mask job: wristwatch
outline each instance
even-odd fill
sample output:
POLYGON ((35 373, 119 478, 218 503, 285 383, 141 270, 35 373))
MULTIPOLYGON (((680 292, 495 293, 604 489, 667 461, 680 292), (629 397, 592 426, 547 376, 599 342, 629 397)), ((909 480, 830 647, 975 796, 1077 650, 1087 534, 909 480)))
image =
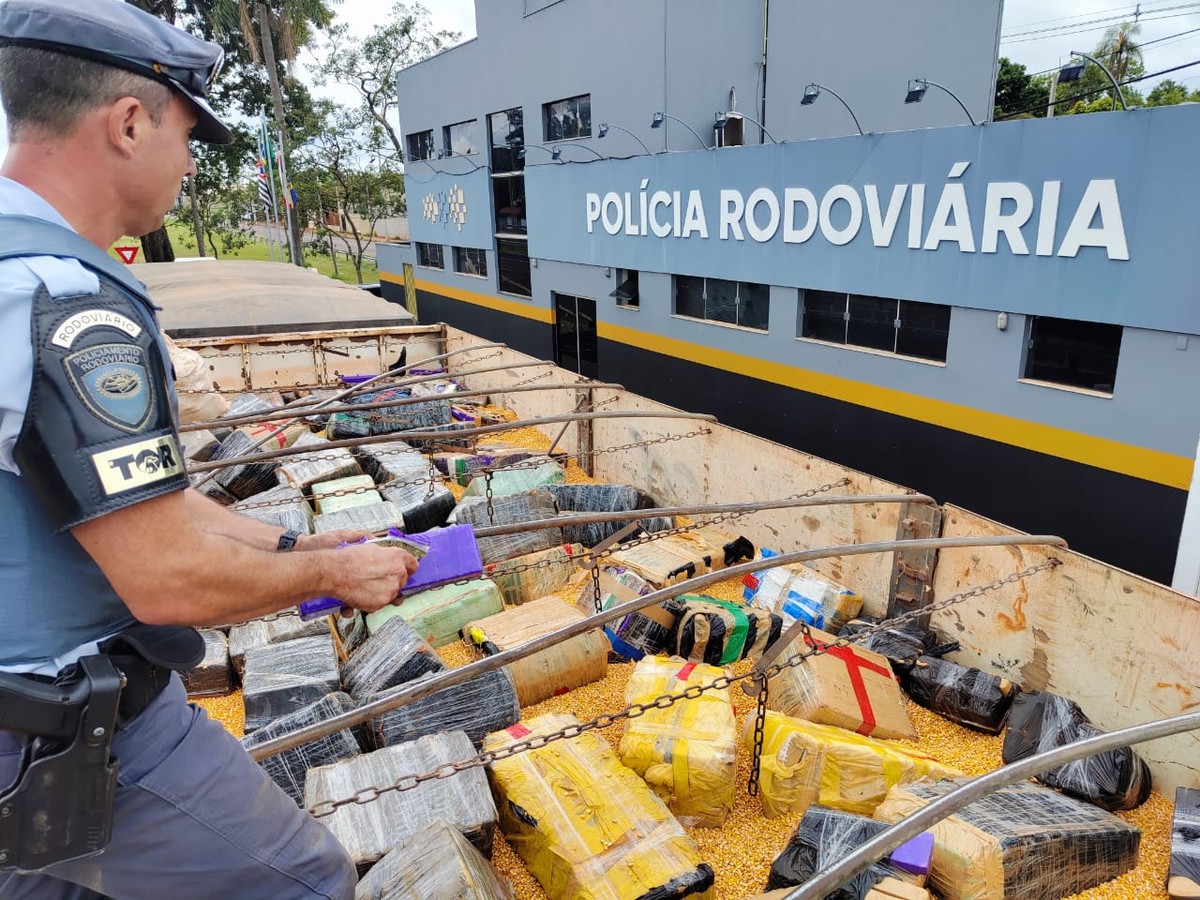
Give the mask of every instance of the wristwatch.
POLYGON ((293 550, 296 546, 301 535, 297 530, 287 530, 279 538, 276 548, 278 552, 284 552, 293 550))

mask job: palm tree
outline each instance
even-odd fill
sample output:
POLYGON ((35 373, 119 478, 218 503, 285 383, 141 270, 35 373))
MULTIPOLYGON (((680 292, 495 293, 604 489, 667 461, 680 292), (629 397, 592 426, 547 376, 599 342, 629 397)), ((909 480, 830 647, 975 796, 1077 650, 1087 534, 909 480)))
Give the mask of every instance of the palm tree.
MULTIPOLYGON (((1107 30, 1096 50, 1096 55, 1106 66, 1118 84, 1126 81, 1129 77, 1138 75, 1144 70, 1143 57, 1140 43, 1134 39, 1141 33, 1141 25, 1137 23, 1124 22, 1107 30)), ((1113 103, 1117 103, 1117 99, 1114 94, 1113 103)))

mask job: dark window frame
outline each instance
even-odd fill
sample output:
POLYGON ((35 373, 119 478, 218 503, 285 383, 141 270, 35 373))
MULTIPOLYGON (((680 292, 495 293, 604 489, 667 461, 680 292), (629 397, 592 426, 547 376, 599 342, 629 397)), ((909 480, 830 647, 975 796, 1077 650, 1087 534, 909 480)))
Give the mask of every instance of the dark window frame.
POLYGON ((797 335, 799 339, 820 341, 854 349, 873 351, 911 360, 944 364, 947 360, 952 308, 948 305, 848 293, 805 289, 800 305, 797 335))
POLYGON ((524 134, 523 107, 518 106, 492 113, 487 116, 488 137, 491 168, 493 176, 516 174, 523 172, 526 162, 520 155, 520 151, 525 147, 524 134), (509 130, 503 142, 498 142, 496 133, 497 117, 504 117, 504 122, 509 126, 509 130), (512 127, 513 113, 520 113, 521 122, 518 139, 513 139, 514 132, 512 127))
POLYGON ((528 232, 527 205, 524 173, 516 173, 493 177, 492 184, 495 229, 497 234, 507 236, 516 235, 525 236, 528 232))
POLYGON ((528 253, 528 243, 525 239, 510 236, 497 237, 497 258, 497 266, 498 292, 532 300, 532 286, 531 263, 528 253), (524 251, 520 254, 506 251, 504 245, 512 247, 520 244, 524 251), (513 284, 526 287, 526 291, 512 289, 513 284), (518 261, 523 258, 524 266, 518 261))
POLYGON ((487 279, 488 271, 486 255, 486 250, 479 248, 464 247, 456 245, 452 247, 453 253, 454 270, 456 274, 468 277, 487 279), (468 268, 474 268, 478 271, 469 271, 468 268))
POLYGON ((712 278, 701 276, 675 275, 673 287, 674 303, 673 314, 679 316, 705 322, 729 325, 765 334, 769 331, 770 297, 770 286, 765 284, 712 278), (699 309, 680 311, 685 302, 691 304, 700 301, 699 309), (749 295, 760 295, 742 300, 743 292, 749 295), (751 324, 759 321, 758 311, 762 309, 761 324, 751 324), (733 303, 731 317, 728 311, 731 299, 733 303), (699 281, 700 295, 694 296, 699 281), (733 289, 733 297, 729 296, 731 285, 733 289), (713 297, 709 296, 711 284, 713 297), (693 296, 685 296, 685 290, 693 296), (753 313, 748 312, 753 304, 753 313))
POLYGON ((432 159, 436 153, 433 128, 409 134, 406 139, 406 148, 408 152, 408 161, 414 161, 432 159))
POLYGON ((443 148, 446 156, 468 156, 477 155, 480 151, 478 140, 478 118, 473 118, 449 124, 443 126, 443 148), (464 152, 460 152, 454 149, 454 130, 463 126, 468 126, 469 144, 469 149, 464 152))
POLYGON ((583 93, 542 104, 543 141, 547 143, 566 140, 580 140, 592 138, 591 93, 583 93), (561 124, 567 111, 574 111, 575 124, 570 130, 561 124), (563 113, 556 114, 554 108, 563 105, 563 113), (580 101, 586 101, 586 111, 584 111, 580 101), (586 130, 582 127, 586 116, 586 130))
POLYGON ((1026 347, 1022 370, 1022 379, 1061 388, 1078 389, 1112 397, 1114 393, 1124 329, 1121 325, 1081 321, 1045 316, 1027 316, 1026 347))
POLYGON ((444 245, 417 241, 415 247, 417 254, 417 265, 424 268, 445 270, 445 262, 444 245))
POLYGON ((640 309, 640 270, 615 269, 617 287, 608 295, 616 299, 616 307, 635 310, 640 309))

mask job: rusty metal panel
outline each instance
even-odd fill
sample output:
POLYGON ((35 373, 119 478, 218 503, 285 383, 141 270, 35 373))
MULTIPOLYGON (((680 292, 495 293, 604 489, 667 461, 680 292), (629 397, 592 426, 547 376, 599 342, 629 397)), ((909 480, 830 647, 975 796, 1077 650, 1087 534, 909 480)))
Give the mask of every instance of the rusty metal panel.
MULTIPOLYGON (((937 563, 937 551, 933 549, 907 551, 895 554, 888 598, 888 616, 892 617, 928 606, 933 600, 932 584, 937 563)), ((942 528, 942 512, 940 508, 926 504, 906 504, 900 508, 899 526, 895 537, 899 540, 940 537, 942 528)), ((920 621, 927 626, 928 620, 926 616, 920 621)))

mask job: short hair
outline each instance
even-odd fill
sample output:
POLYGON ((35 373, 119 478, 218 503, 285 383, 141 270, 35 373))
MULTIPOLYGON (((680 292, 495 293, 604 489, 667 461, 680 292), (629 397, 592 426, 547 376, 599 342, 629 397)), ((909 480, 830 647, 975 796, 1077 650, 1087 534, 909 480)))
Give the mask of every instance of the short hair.
POLYGON ((135 97, 145 105, 154 124, 158 126, 171 98, 171 89, 162 83, 126 70, 80 57, 41 48, 11 45, 0 48, 0 97, 8 122, 9 141, 17 142, 20 131, 32 127, 58 139, 68 136, 87 113, 128 96, 135 97))

